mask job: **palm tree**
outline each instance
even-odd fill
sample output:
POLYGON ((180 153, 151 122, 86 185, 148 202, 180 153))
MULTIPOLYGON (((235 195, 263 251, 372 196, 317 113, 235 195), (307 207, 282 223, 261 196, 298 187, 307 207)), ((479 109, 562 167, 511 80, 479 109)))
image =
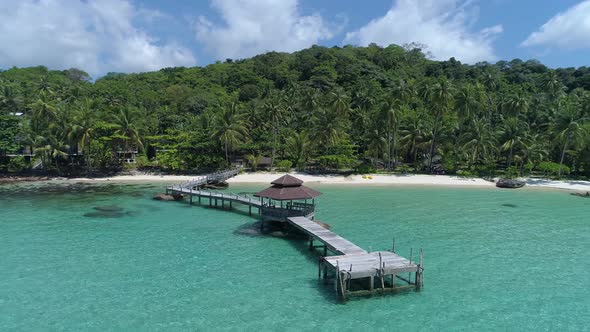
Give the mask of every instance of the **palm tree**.
POLYGON ((344 132, 344 127, 343 120, 332 110, 323 108, 318 110, 315 115, 314 128, 312 139, 316 145, 316 146, 324 148, 324 153, 328 153, 331 147, 338 142, 339 139, 343 138, 344 132))
POLYGON ((562 144, 560 162, 560 166, 558 176, 561 176, 562 171, 562 167, 567 149, 571 145, 577 146, 588 133, 585 124, 588 119, 582 115, 578 108, 569 101, 558 115, 553 126, 553 130, 558 133, 557 137, 562 144))
POLYGON ((78 112, 74 117, 71 131, 69 135, 69 139, 77 144, 85 156, 87 171, 89 171, 91 166, 89 147, 95 132, 94 123, 94 118, 92 115, 93 100, 86 99, 79 105, 78 112))
POLYGON ((418 152, 422 147, 426 141, 428 135, 425 121, 422 114, 418 112, 409 112, 408 117, 405 122, 405 125, 400 132, 401 136, 400 141, 406 149, 407 154, 414 163, 417 172, 417 156, 418 152))
POLYGON ((504 108, 506 112, 509 117, 513 117, 522 115, 528 112, 530 106, 530 102, 526 94, 522 91, 518 91, 508 96, 504 103, 504 108))
POLYGON ((330 92, 332 99, 331 106, 337 116, 343 117, 347 116, 350 110, 350 106, 349 99, 345 92, 341 89, 336 89, 338 90, 330 92))
POLYGON ((39 97, 33 104, 29 105, 33 112, 32 116, 33 126, 34 131, 40 131, 44 125, 48 123, 50 120, 55 118, 57 114, 57 109, 56 102, 52 100, 49 93, 43 91, 39 93, 39 97))
POLYGON ((143 150, 143 143, 142 143, 139 131, 139 117, 137 111, 128 107, 119 110, 119 113, 113 117, 112 123, 115 130, 114 134, 118 136, 122 137, 125 143, 125 150, 129 150, 129 143, 135 144, 140 150, 143 150))
POLYGON ((279 130, 281 126, 281 122, 283 119, 284 114, 282 106, 276 97, 268 99, 264 106, 264 111, 267 112, 268 118, 272 132, 273 140, 271 156, 271 163, 270 167, 272 168, 274 163, 276 151, 278 143, 278 136, 279 130))
POLYGON ((287 147, 292 157, 295 161, 295 164, 298 170, 302 170, 304 168, 307 161, 310 155, 312 147, 311 141, 307 132, 308 131, 301 131, 293 134, 287 141, 287 147))
POLYGON ((468 131, 463 135, 462 140, 465 141, 462 149, 469 151, 470 159, 470 168, 480 160, 485 160, 495 148, 495 139, 490 128, 489 122, 487 120, 480 118, 472 119, 471 125, 468 127, 468 131))
POLYGON ((401 105, 401 100, 397 99, 391 99, 385 102, 381 110, 378 114, 378 120, 377 122, 381 127, 379 131, 384 134, 384 138, 386 143, 387 166, 388 170, 392 170, 395 163, 396 155, 398 130, 400 121, 400 114, 403 109, 403 105, 401 105))
POLYGON ((454 101, 454 88, 449 80, 445 77, 439 79, 439 81, 433 84, 426 86, 424 93, 425 99, 429 101, 430 107, 434 114, 434 124, 432 132, 432 138, 429 153, 429 168, 431 171, 432 165, 432 161, 434 154, 436 142, 439 132, 442 116, 451 108, 454 101))
POLYGON ((512 165, 513 157, 515 149, 522 148, 525 144, 525 139, 527 138, 528 128, 528 124, 514 116, 505 120, 502 127, 499 129, 498 134, 500 138, 501 149, 508 152, 507 161, 507 167, 510 167, 512 165))
POLYGON ((213 124, 214 130, 212 136, 224 149, 226 160, 229 164, 229 153, 232 152, 233 148, 248 137, 247 121, 246 121, 243 113, 240 113, 237 103, 231 103, 217 114, 213 120, 213 124))

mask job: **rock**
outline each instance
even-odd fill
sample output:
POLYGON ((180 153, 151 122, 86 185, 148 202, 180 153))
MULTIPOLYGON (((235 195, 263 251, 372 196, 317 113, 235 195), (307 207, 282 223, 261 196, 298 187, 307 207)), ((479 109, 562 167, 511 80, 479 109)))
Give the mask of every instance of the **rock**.
POLYGON ((112 212, 114 213, 119 212, 123 212, 124 210, 123 208, 115 205, 111 205, 113 206, 95 206, 93 209, 104 212, 112 212))
POLYGON ((160 193, 153 196, 154 201, 155 200, 166 201, 178 201, 183 199, 184 198, 183 195, 177 194, 168 194, 160 193))
POLYGON ((513 179, 500 179, 496 182, 496 186, 500 188, 509 188, 511 189, 524 187, 525 183, 526 182, 513 179))
POLYGON ((577 192, 575 193, 571 193, 571 195, 580 197, 589 198, 590 198, 590 192, 583 193, 579 193, 577 192))

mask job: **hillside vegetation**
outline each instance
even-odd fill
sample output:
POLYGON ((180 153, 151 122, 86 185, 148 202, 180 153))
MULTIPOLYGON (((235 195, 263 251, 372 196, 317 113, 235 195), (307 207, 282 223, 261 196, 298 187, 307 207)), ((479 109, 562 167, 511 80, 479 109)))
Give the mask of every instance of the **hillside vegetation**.
MULTIPOLYGON (((254 165, 262 156, 273 157, 273 166, 328 170, 354 169, 363 172, 379 169, 394 171, 438 172, 487 175, 503 172, 513 175, 535 172, 556 176, 590 176, 590 68, 551 69, 536 61, 514 60, 466 65, 454 60, 430 61, 416 45, 408 47, 392 45, 385 48, 372 45, 368 47, 313 47, 291 54, 271 52, 243 60, 229 60, 200 68, 168 68, 155 72, 136 74, 110 73, 94 81, 82 70, 51 71, 44 67, 14 68, 0 72, 0 155, 16 152, 29 145, 46 170, 67 173, 120 168, 122 164, 115 151, 138 148, 141 154, 136 166, 176 171, 194 171, 223 168, 236 156, 246 156, 254 165)), ((1 170, 15 171, 29 167, 21 157, 4 158, 0 162, 1 170)))

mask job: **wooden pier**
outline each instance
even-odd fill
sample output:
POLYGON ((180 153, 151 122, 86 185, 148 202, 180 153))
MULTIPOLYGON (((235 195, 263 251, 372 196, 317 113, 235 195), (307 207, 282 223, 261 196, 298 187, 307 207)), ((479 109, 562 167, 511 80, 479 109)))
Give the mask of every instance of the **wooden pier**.
POLYGON ((301 185, 303 182, 287 175, 272 182, 275 186, 257 193, 259 197, 202 190, 202 187, 213 182, 224 181, 238 174, 240 170, 231 170, 200 177, 184 183, 166 188, 167 193, 188 196, 190 204, 197 198, 199 205, 204 200, 211 207, 232 208, 234 204, 246 205, 251 216, 253 208, 263 222, 270 220, 284 222, 295 230, 308 236, 310 249, 323 248, 323 256, 319 258, 318 277, 326 280, 333 279, 336 292, 343 300, 353 294, 372 294, 376 291, 384 292, 410 288, 419 289, 423 284, 423 254, 421 248, 418 254, 418 261, 413 261, 413 249, 408 259, 396 254, 394 244, 391 251, 368 252, 355 244, 315 222, 315 203, 299 202, 293 202, 297 194, 316 196, 320 193, 301 185), (277 204, 276 200, 284 197, 272 197, 277 192, 288 197, 283 199, 288 201, 285 207, 282 200, 277 204), (314 245, 315 240, 320 245, 314 245), (265 201, 264 197, 271 197, 265 201))
POLYGON ((339 295, 344 299, 351 294, 357 293, 372 293, 376 290, 385 291, 393 291, 408 287, 419 288, 423 285, 423 254, 421 249, 419 253, 419 262, 412 261, 412 251, 408 260, 392 251, 386 251, 368 252, 348 240, 310 220, 304 217, 293 217, 287 219, 289 224, 308 235, 310 240, 310 249, 316 248, 314 240, 319 241, 324 251, 324 255, 319 259, 318 277, 328 279, 330 275, 334 276, 334 286, 339 295), (355 291, 351 287, 355 280, 362 281, 363 278, 368 286, 355 291), (398 279, 406 283, 400 287, 395 284, 398 279), (337 256, 328 256, 328 250, 337 256))

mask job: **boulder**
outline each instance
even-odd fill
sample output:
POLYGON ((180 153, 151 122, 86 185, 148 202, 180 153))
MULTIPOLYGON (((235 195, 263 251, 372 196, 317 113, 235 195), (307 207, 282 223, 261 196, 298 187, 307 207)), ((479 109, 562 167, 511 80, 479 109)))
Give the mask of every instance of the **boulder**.
POLYGON ((179 194, 168 194, 160 193, 153 196, 154 201, 155 200, 166 201, 178 201, 183 199, 183 195, 179 194))
POLYGON ((526 182, 513 179, 500 179, 496 182, 496 186, 500 188, 510 188, 508 189, 520 188, 524 186, 526 182))

